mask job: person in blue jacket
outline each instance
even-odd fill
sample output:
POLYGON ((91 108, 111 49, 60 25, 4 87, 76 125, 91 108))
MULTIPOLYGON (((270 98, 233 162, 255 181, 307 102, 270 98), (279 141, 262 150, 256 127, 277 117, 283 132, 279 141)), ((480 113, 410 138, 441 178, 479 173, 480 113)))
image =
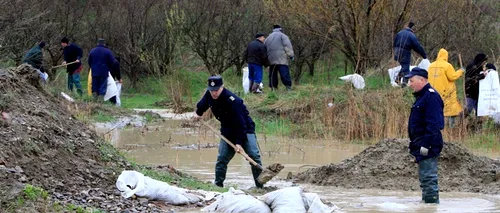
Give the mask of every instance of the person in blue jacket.
MULTIPOLYGON (((401 69, 399 73, 400 77, 407 75, 410 71, 409 69, 411 61, 411 51, 413 50, 417 52, 421 56, 425 59, 427 59, 427 56, 423 48, 420 44, 417 38, 413 32, 414 22, 409 22, 404 29, 397 33, 395 37, 393 45, 394 51, 394 60, 398 61, 401 66, 401 69)), ((402 88, 406 86, 408 79, 403 77, 403 81, 401 84, 402 88)))
MULTIPOLYGON (((221 134, 236 145, 236 150, 231 148, 228 144, 221 139, 219 146, 218 154, 215 169, 215 184, 220 187, 223 187, 223 183, 226 177, 227 165, 236 153, 246 152, 252 159, 260 165, 262 165, 259 150, 255 133, 255 124, 251 118, 247 109, 242 100, 223 86, 223 80, 221 76, 213 76, 208 79, 208 88, 204 95, 198 103, 195 115, 193 120, 200 120, 203 113, 210 108, 216 119, 220 121, 221 125, 221 134)), ((261 170, 252 166, 252 172, 256 187, 260 188, 264 186, 258 182, 257 179, 261 172, 261 170)))
POLYGON ((112 53, 109 49, 105 47, 105 43, 103 39, 99 39, 97 47, 94 48, 90 51, 88 59, 88 63, 91 68, 92 72, 92 91, 94 98, 100 100, 99 96, 104 96, 106 92, 107 86, 107 80, 110 72, 114 65, 116 59, 114 57, 112 53))
POLYGON ((46 43, 42 40, 39 44, 27 51, 27 52, 23 57, 22 62, 28 64, 38 71, 38 73, 43 80, 46 81, 48 77, 48 75, 45 70, 43 64, 43 48, 45 47, 46 43))
POLYGON ((422 200, 426 203, 439 203, 438 170, 438 159, 443 147, 443 140, 441 131, 444 127, 444 112, 443 114, 444 105, 440 95, 431 86, 427 81, 428 75, 426 70, 417 67, 412 69, 410 73, 406 76, 409 80, 409 86, 413 89, 416 100, 411 109, 408 125, 408 132, 410 140, 409 149, 410 153, 415 157, 418 164, 419 178, 420 184, 422 191, 422 200))
POLYGON ((68 64, 66 68, 68 76, 68 89, 73 92, 73 84, 76 88, 78 93, 81 95, 83 94, 82 87, 80 81, 80 73, 83 68, 81 62, 83 55, 83 51, 79 46, 74 43, 69 43, 69 38, 65 37, 61 39, 61 45, 63 48, 63 57, 64 59, 63 64, 71 63, 72 62, 77 62, 72 64, 68 64))

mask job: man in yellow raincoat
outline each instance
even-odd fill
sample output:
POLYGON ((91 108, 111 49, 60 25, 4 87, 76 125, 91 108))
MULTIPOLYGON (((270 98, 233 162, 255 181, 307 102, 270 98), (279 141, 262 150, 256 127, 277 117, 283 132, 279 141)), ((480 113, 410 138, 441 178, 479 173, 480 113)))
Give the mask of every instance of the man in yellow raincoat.
POLYGON ((447 117, 449 128, 454 126, 455 119, 460 113, 462 109, 457 97, 457 89, 455 83, 464 73, 464 69, 462 68, 456 71, 453 67, 448 61, 448 52, 442 48, 439 52, 437 58, 435 62, 431 63, 428 69, 428 80, 432 87, 435 88, 440 95, 444 103, 444 116, 447 117))

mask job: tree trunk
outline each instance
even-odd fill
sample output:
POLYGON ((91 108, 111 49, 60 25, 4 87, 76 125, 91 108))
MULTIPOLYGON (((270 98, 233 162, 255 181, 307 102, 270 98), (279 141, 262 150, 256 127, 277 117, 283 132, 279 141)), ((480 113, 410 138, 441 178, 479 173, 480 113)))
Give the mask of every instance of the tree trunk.
POLYGON ((308 65, 309 70, 309 74, 310 76, 314 76, 315 61, 312 61, 307 63, 308 65))

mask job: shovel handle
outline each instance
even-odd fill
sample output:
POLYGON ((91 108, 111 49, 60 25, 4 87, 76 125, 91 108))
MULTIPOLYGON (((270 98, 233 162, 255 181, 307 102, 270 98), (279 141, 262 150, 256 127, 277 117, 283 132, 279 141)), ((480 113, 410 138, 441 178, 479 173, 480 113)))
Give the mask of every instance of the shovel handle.
POLYGON ((461 69, 463 66, 462 61, 461 54, 458 54, 459 58, 459 62, 461 69))
POLYGON ((68 63, 59 65, 57 66, 52 67, 52 69, 58 68, 70 65, 71 64, 77 63, 77 61, 75 61, 68 63))
MULTIPOLYGON (((201 120, 202 124, 203 124, 206 126, 214 133, 222 139, 233 148, 236 150, 236 146, 230 141, 220 133, 213 127, 210 125, 205 121, 201 120)), ((262 170, 263 170, 262 166, 258 164, 252 159, 243 151, 243 152, 238 153, 240 154, 248 161, 253 165, 262 170)))

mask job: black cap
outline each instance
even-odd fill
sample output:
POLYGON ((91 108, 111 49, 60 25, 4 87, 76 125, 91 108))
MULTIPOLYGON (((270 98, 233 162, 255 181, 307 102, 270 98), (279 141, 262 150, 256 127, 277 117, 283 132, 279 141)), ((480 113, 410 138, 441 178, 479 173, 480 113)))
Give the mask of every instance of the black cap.
POLYGON ((221 76, 217 75, 218 76, 213 76, 209 77, 208 81, 208 85, 207 89, 211 91, 216 90, 217 90, 223 85, 223 81, 221 76))
POLYGON ((38 46, 41 48, 44 48, 46 45, 47 44, 43 41, 41 41, 38 46))
POLYGON ((274 24, 273 29, 281 28, 281 26, 279 25, 275 25, 274 24))
POLYGON ((255 36, 255 38, 258 38, 264 36, 266 35, 263 33, 257 33, 255 36))
POLYGON ((423 77, 427 79, 428 77, 428 72, 424 69, 417 67, 416 67, 412 69, 410 73, 405 76, 405 78, 410 78, 414 76, 418 76, 416 75, 423 77))
POLYGON ((486 69, 489 69, 496 70, 496 67, 493 65, 495 64, 489 63, 485 65, 486 69))

